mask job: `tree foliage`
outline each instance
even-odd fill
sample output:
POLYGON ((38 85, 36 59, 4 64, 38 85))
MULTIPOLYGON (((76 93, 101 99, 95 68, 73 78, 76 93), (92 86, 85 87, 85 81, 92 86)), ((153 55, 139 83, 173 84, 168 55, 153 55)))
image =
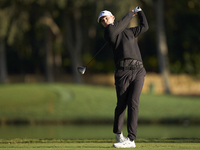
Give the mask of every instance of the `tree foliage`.
MULTIPOLYGON (((54 76, 63 73, 73 74, 76 78, 76 82, 82 82, 77 78, 80 78, 76 70, 77 65, 85 65, 104 43, 103 34, 103 27, 97 23, 97 18, 100 11, 106 9, 111 11, 115 16, 117 20, 121 19, 127 12, 139 5, 141 6, 145 13, 149 23, 149 30, 138 39, 146 70, 150 72, 158 72, 158 62, 156 48, 156 13, 154 4, 154 0, 138 0, 134 1, 126 0, 121 1, 109 0, 22 0, 0 0, 0 48, 5 50, 5 62, 6 69, 5 74, 30 74, 45 74, 47 66, 51 65, 51 72, 54 76), (48 65, 46 51, 47 45, 51 45, 51 58, 52 63, 48 65), (49 40, 46 39, 51 36, 49 40)), ((180 1, 164 0, 164 18, 169 55, 170 69, 172 73, 179 73, 200 74, 200 53, 198 45, 200 41, 199 35, 200 25, 199 21, 200 17, 200 1, 196 0, 184 0, 180 1)), ((101 52, 95 60, 90 65, 89 72, 103 72, 105 73, 113 72, 114 68, 112 57, 112 53, 109 48, 101 52)), ((136 25, 137 21, 133 20, 130 25, 136 25)))

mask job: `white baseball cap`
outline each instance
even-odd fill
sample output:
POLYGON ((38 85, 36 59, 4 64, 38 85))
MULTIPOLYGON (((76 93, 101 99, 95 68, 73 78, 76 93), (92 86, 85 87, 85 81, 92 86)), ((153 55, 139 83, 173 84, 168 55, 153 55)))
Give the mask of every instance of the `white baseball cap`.
POLYGON ((113 15, 110 11, 104 10, 105 11, 101 11, 98 18, 97 22, 99 23, 101 17, 106 16, 113 16, 113 15))

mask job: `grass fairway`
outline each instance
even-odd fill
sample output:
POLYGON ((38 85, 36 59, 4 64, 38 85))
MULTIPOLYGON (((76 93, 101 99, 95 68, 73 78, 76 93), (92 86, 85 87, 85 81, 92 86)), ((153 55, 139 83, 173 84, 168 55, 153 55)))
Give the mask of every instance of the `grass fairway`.
MULTIPOLYGON (((36 120, 66 120, 74 121, 108 120, 112 121, 116 102, 116 95, 114 87, 92 86, 86 85, 64 84, 12 84, 10 85, 0 85, 0 117, 2 121, 16 119, 20 120, 21 119, 27 120, 33 122, 36 120)), ((145 94, 143 93, 140 98, 139 113, 139 119, 144 119, 154 121, 172 120, 170 121, 183 120, 196 121, 200 120, 199 116, 200 112, 199 105, 200 107, 200 97, 179 96, 167 95, 161 95, 145 94)))
MULTIPOLYGON (((101 149, 108 150, 106 149, 112 150, 117 149, 112 146, 114 144, 110 143, 106 143, 106 140, 105 143, 99 143, 87 142, 79 143, 81 142, 69 143, 16 143, 4 144, 0 144, 0 149, 11 150, 36 150, 34 149, 41 150, 84 150, 96 150, 101 149)), ((200 148, 200 143, 136 143, 136 149, 141 150, 170 150, 168 149, 175 150, 184 150, 182 149, 191 150, 199 150, 200 148)))
MULTIPOLYGON (((87 122, 98 120, 105 121, 109 120, 112 122, 116 100, 115 88, 109 87, 69 84, 13 84, 9 85, 0 85, 0 122, 3 132, 7 126, 5 124, 10 122, 11 120, 24 121, 24 120, 31 124, 34 124, 35 129, 37 129, 37 121, 56 121, 59 123, 63 121, 83 121, 87 122)), ((184 127, 189 125, 193 121, 197 124, 199 121, 200 107, 200 98, 198 97, 163 95, 143 94, 141 96, 139 110, 139 119, 147 120, 156 123, 167 120, 172 122, 171 123, 178 121, 183 121, 184 132, 186 132, 184 127)), ((39 138, 35 140, 25 139, 6 139, 3 135, 0 141, 0 149, 5 150, 36 150, 34 149, 43 150, 62 150, 66 149, 71 150, 84 150, 113 149, 113 140, 70 140, 39 140, 39 138)), ((152 140, 146 139, 138 139, 136 141, 137 149, 144 150, 149 150, 153 149, 158 150, 181 150, 185 149, 190 150, 200 150, 200 139, 189 139, 185 140, 181 139, 164 139, 152 140)), ((180 132, 168 126, 167 128, 166 135, 169 134, 168 130, 176 132, 180 132)), ((156 128, 152 130, 158 132, 163 132, 163 129, 156 128)), ((27 134, 29 132, 19 127, 17 129, 23 132, 27 134)), ((62 128, 57 131, 65 132, 65 129, 62 128)), ((144 129, 144 134, 149 134, 144 129)), ((12 131, 8 134, 14 134, 12 131)), ((22 137, 26 138, 26 134, 22 137)), ((198 127, 193 130, 199 129, 198 127)), ((14 127, 13 130, 17 130, 14 127)), ((71 131, 73 133, 75 129, 71 131)), ((192 134, 190 137, 193 138, 192 134)), ((97 137, 96 137, 98 139, 102 139, 97 137)))
MULTIPOLYGON (((11 150, 32 150, 36 149, 47 150, 62 150, 66 149, 71 150, 94 150, 101 149, 108 150, 106 149, 112 150, 117 149, 113 147, 113 140, 75 140, 71 141, 67 140, 66 141, 62 140, 29 140, 23 139, 25 140, 16 139, 14 140, 0 140, 0 149, 11 150)), ((149 150, 153 149, 158 150, 170 150, 168 149, 177 150, 184 150, 182 149, 191 150, 199 150, 200 148, 200 140, 198 139, 147 139, 145 140, 136 140, 136 149, 143 150, 149 150)))

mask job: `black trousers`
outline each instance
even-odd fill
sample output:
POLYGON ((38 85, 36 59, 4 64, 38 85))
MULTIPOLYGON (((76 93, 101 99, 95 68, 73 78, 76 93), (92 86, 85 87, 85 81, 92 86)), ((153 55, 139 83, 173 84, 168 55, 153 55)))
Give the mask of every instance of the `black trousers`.
POLYGON ((146 74, 146 72, 144 68, 139 68, 141 69, 133 70, 116 70, 115 75, 115 82, 117 97, 117 105, 115 109, 114 123, 113 132, 116 133, 120 134, 122 131, 124 121, 124 117, 126 110, 128 106, 127 125, 128 136, 130 140, 135 140, 136 138, 137 132, 138 112, 139 112, 138 108, 139 104, 139 100, 143 86, 144 82, 144 78, 146 74))

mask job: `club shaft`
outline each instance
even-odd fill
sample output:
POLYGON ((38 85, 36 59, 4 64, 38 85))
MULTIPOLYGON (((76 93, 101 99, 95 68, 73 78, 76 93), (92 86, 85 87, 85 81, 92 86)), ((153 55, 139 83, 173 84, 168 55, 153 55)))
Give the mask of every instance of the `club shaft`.
POLYGON ((87 67, 93 60, 101 51, 107 44, 106 42, 102 47, 93 57, 85 67, 87 67))

